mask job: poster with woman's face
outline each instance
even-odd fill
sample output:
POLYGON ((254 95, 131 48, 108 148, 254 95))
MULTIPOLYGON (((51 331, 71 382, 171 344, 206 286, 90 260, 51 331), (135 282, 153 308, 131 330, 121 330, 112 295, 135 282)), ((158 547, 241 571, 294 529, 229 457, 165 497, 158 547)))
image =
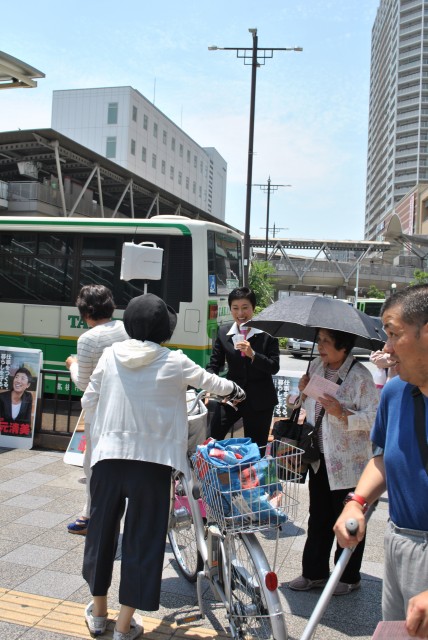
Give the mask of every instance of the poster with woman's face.
POLYGON ((25 349, 0 346, 0 447, 29 449, 33 446, 34 428, 37 400, 39 392, 40 371, 42 367, 42 351, 34 349, 25 349))

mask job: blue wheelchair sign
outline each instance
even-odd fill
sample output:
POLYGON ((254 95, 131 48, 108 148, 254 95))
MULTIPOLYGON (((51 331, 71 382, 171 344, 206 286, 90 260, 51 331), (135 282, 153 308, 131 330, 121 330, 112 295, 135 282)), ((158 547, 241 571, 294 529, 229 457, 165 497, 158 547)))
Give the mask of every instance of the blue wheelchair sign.
POLYGON ((209 275, 209 293, 212 294, 216 294, 217 290, 216 283, 216 276, 214 275, 209 275))

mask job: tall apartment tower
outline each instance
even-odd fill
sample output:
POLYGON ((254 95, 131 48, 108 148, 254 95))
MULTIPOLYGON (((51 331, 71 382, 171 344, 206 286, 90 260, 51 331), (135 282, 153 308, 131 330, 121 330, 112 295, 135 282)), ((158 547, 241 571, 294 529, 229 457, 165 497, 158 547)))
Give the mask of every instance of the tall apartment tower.
POLYGON ((420 0, 381 0, 372 31, 368 153, 365 220, 365 238, 373 240, 380 239, 397 203, 408 193, 428 181, 428 3, 420 0))
POLYGON ((54 91, 52 105, 52 128, 99 154, 107 157, 121 166, 187 202, 221 220, 225 219, 227 164, 214 147, 202 148, 139 92, 130 86, 116 87, 54 91))

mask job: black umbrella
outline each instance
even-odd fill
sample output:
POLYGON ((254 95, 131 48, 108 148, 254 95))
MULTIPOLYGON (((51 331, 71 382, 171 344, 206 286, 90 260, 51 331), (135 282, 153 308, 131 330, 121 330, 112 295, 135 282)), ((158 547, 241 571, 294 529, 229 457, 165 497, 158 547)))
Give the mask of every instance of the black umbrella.
POLYGON ((375 350, 382 349, 387 338, 380 325, 376 327, 376 320, 341 300, 318 296, 290 296, 279 300, 266 308, 259 314, 246 323, 247 326, 253 327, 264 331, 275 337, 289 337, 314 341, 318 329, 328 329, 342 331, 356 336, 355 346, 375 350))

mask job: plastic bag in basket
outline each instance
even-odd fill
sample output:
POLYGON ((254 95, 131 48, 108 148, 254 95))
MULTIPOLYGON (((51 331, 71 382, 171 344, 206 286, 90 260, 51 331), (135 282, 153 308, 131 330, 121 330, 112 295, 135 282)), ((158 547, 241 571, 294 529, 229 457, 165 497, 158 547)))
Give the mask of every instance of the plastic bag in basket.
POLYGON ((221 441, 209 440, 197 448, 196 467, 199 478, 202 482, 202 489, 205 501, 217 520, 226 520, 226 526, 237 528, 265 525, 276 526, 287 519, 284 513, 276 507, 281 503, 281 485, 277 476, 275 461, 269 457, 261 459, 258 446, 248 438, 233 438, 221 441))

